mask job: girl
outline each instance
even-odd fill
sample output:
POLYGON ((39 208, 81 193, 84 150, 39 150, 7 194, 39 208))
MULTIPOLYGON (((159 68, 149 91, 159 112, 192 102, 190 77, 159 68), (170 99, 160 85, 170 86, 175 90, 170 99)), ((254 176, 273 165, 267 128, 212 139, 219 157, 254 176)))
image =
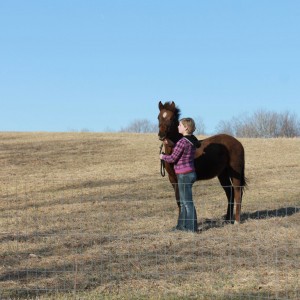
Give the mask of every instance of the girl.
POLYGON ((172 154, 170 155, 161 154, 159 158, 169 163, 174 163, 174 170, 177 175, 180 201, 180 212, 176 229, 179 230, 197 232, 197 217, 192 195, 192 185, 196 180, 196 176, 194 164, 194 157, 196 149, 201 145, 193 133, 196 129, 194 120, 191 118, 182 118, 179 123, 178 130, 183 136, 176 144, 172 154))

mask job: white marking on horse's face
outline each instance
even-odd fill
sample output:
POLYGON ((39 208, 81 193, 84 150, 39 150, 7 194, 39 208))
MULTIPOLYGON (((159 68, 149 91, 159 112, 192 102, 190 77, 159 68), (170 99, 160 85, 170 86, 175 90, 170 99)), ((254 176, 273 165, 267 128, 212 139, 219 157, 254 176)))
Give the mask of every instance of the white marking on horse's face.
POLYGON ((167 112, 164 112, 163 114, 163 118, 166 118, 167 116, 167 112))

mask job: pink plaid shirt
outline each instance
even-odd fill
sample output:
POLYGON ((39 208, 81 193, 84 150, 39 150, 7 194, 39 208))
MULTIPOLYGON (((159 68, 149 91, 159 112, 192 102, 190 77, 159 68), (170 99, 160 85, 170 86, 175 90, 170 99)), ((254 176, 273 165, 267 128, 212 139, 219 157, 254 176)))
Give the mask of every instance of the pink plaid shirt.
POLYGON ((183 137, 177 142, 171 155, 164 155, 163 154, 162 159, 168 163, 174 163, 174 169, 176 174, 182 174, 189 173, 195 171, 194 162, 194 157, 196 149, 194 145, 187 139, 183 137))

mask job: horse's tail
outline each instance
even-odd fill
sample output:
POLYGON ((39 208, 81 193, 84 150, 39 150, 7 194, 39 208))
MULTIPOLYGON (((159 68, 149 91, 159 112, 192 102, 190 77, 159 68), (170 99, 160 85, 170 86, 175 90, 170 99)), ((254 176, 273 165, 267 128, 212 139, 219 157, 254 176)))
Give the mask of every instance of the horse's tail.
POLYGON ((245 188, 247 188, 248 184, 249 181, 245 175, 245 164, 243 164, 241 172, 240 183, 241 187, 244 192, 245 188))

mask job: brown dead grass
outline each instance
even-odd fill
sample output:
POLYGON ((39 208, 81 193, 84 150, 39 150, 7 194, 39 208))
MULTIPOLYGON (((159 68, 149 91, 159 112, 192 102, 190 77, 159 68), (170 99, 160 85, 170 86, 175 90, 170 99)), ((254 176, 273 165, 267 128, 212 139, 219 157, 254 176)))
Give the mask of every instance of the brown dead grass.
POLYGON ((242 222, 239 226, 225 225, 222 218, 226 210, 225 196, 216 179, 195 183, 194 192, 201 234, 170 232, 177 219, 177 209, 172 189, 166 178, 161 178, 159 172, 159 143, 155 134, 44 133, 0 133, 0 198, 0 299, 37 297, 41 299, 208 299, 296 299, 300 296, 299 271, 300 246, 299 241, 300 217, 300 139, 241 139, 246 151, 246 175, 249 180, 249 187, 244 195, 242 211, 242 222))

